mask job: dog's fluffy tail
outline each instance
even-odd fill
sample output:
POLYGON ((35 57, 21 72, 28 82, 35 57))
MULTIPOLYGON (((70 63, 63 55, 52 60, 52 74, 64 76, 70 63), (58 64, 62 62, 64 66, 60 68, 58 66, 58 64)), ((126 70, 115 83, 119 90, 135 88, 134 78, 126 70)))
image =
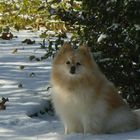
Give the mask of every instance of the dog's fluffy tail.
POLYGON ((134 112, 137 116, 138 122, 139 124, 138 125, 140 129, 140 109, 136 110, 134 110, 134 112))

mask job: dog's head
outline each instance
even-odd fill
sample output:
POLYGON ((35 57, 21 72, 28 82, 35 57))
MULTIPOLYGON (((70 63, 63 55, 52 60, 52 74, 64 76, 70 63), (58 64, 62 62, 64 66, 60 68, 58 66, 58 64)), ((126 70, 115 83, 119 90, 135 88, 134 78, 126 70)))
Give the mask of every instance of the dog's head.
POLYGON ((95 63, 92 57, 88 47, 85 45, 79 46, 79 48, 77 49, 73 49, 71 45, 69 43, 65 43, 60 49, 58 53, 55 57, 53 63, 53 67, 55 67, 56 71, 59 70, 65 75, 66 74, 73 77, 78 76, 84 75, 84 74, 89 72, 92 71, 93 67, 94 67, 94 63, 95 63))

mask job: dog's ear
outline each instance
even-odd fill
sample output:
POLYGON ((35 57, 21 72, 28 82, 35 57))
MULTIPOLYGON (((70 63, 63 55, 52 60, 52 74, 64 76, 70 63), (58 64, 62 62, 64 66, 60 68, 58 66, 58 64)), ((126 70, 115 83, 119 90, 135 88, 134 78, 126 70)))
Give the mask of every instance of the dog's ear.
POLYGON ((90 51, 90 50, 87 44, 82 44, 78 49, 78 51, 84 55, 89 55, 90 51))
POLYGON ((70 51, 70 54, 73 50, 70 43, 66 42, 59 48, 59 49, 55 55, 54 54, 54 58, 57 58, 59 55, 59 57, 64 55, 65 54, 69 53, 70 51))
POLYGON ((61 53, 70 52, 73 50, 70 43, 67 42, 66 41, 60 49, 60 51, 61 53))

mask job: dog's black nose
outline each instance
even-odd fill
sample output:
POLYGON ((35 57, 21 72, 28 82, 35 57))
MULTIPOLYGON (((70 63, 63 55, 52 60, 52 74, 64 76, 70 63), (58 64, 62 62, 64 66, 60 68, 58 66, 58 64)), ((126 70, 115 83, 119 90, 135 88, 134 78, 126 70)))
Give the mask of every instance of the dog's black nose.
POLYGON ((76 67, 74 66, 72 66, 70 70, 71 75, 72 74, 75 74, 76 70, 76 67))

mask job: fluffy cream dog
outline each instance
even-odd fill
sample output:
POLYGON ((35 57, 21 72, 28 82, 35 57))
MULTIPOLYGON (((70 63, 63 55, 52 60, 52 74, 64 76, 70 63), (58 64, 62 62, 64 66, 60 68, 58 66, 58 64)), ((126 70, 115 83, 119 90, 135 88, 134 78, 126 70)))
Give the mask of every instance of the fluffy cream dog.
POLYGON ((51 83, 53 88, 53 93, 52 93, 54 105, 56 112, 62 121, 64 125, 65 131, 66 134, 73 133, 92 133, 96 134, 101 133, 115 133, 133 130, 138 128, 137 118, 136 114, 132 112, 128 106, 119 95, 116 89, 113 84, 109 81, 107 79, 102 73, 99 69, 97 65, 92 57, 88 48, 84 46, 79 47, 77 50, 73 50, 70 44, 65 43, 60 50, 54 59, 52 67, 51 79, 51 83))

